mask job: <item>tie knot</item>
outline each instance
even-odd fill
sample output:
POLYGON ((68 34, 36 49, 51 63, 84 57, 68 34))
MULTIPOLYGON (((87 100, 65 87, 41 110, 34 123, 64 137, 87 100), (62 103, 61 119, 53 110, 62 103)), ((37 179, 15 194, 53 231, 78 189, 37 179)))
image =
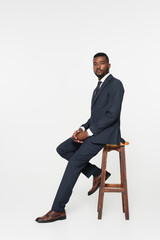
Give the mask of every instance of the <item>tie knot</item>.
POLYGON ((102 82, 103 81, 98 81, 98 82, 97 86, 101 86, 100 85, 102 82))
POLYGON ((98 85, 97 83, 98 87, 102 82, 103 81, 98 81, 98 85))

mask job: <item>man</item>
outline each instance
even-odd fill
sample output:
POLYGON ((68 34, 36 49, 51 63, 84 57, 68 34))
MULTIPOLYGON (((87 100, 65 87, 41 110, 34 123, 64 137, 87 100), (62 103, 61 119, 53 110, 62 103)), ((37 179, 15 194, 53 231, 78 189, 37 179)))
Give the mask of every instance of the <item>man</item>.
MULTIPOLYGON (((51 210, 45 215, 36 219, 37 222, 42 223, 52 222, 54 221, 66 219, 65 205, 67 204, 72 193, 73 188, 81 172, 88 178, 93 174, 93 187, 89 190, 88 195, 92 194, 99 188, 101 179, 101 169, 88 162, 107 144, 115 144, 120 145, 120 142, 126 142, 121 138, 120 127, 120 115, 122 102, 124 93, 124 89, 121 81, 115 78, 109 73, 110 65, 108 56, 104 53, 97 53, 93 59, 93 67, 95 75, 98 77, 98 83, 96 88, 93 93, 91 104, 91 115, 88 121, 75 131, 72 136, 57 147, 57 152, 68 161, 68 163, 61 182, 52 206, 51 210)), ((112 174, 106 172, 106 179, 112 174)))

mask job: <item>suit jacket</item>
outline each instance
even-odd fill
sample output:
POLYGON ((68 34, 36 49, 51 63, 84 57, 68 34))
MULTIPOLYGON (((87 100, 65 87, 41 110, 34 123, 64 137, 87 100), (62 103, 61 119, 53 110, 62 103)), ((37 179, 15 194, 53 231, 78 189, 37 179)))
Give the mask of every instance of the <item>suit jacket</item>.
POLYGON ((125 142, 125 141, 122 137, 121 139, 120 124, 120 115, 122 102, 124 93, 124 89, 123 85, 121 81, 115 78, 110 74, 104 81, 98 92, 96 96, 94 98, 94 95, 95 89, 92 96, 91 105, 91 115, 87 122, 81 125, 85 128, 86 131, 89 127, 93 134, 91 137, 92 142, 96 143, 107 144, 115 144, 120 145, 120 142, 125 142))

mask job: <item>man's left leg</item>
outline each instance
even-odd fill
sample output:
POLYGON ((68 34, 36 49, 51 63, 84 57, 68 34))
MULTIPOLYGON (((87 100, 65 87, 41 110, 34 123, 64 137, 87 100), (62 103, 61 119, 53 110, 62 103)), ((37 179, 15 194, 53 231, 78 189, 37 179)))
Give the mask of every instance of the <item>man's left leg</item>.
MULTIPOLYGON (((66 219, 66 213, 64 208, 70 197, 72 193, 72 190, 82 170, 87 165, 91 158, 95 156, 105 145, 106 144, 96 144, 91 142, 91 137, 88 137, 79 148, 72 156, 69 160, 61 182, 54 201, 51 210, 45 215, 36 219, 36 221, 40 223, 44 223, 51 222, 59 220, 66 219)), ((95 177, 95 184, 94 186, 89 193, 93 193, 99 182, 98 176, 96 179, 95 177)))
POLYGON ((80 147, 70 159, 68 163, 61 182, 54 201, 52 207, 52 211, 59 212, 63 212, 65 207, 65 206, 69 200, 72 193, 72 190, 83 168, 87 165, 91 158, 92 158, 106 145, 104 144, 98 144, 92 143, 91 138, 92 137, 90 137, 86 139, 80 147))

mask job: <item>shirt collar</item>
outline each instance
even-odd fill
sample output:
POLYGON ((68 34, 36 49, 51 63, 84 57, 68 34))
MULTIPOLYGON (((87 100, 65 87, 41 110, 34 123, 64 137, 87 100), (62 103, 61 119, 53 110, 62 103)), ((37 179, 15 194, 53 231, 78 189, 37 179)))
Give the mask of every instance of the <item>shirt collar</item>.
POLYGON ((110 73, 106 74, 100 81, 102 82, 103 85, 104 80, 112 73, 110 73))

